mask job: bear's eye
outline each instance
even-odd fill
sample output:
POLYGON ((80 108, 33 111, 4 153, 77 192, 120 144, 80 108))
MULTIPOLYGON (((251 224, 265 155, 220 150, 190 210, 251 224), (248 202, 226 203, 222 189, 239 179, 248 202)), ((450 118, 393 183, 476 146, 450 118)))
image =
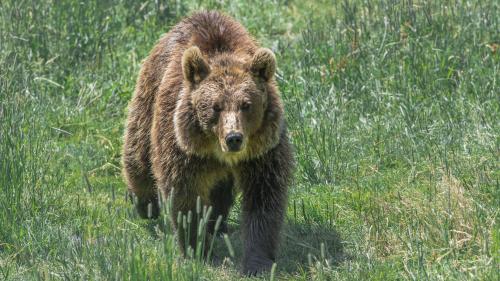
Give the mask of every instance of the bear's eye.
POLYGON ((222 110, 221 106, 218 104, 214 104, 213 106, 213 110, 216 112, 221 112, 222 110))
POLYGON ((248 102, 243 102, 241 106, 241 110, 247 110, 249 109, 251 104, 248 102))

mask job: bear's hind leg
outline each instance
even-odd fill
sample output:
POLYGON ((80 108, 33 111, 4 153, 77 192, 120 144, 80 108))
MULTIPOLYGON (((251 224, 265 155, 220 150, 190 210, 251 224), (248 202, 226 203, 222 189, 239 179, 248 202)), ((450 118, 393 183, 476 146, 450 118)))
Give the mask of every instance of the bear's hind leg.
POLYGON ((123 172, 129 192, 135 195, 136 199, 134 202, 137 212, 141 218, 156 218, 159 216, 160 210, 157 193, 154 180, 149 171, 142 163, 137 161, 134 156, 129 153, 127 143, 126 141, 123 160, 123 172))

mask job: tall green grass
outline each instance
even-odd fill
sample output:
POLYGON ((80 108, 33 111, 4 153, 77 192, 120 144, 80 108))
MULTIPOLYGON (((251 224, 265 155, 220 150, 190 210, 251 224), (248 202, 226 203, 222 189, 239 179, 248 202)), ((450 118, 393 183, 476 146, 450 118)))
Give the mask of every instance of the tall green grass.
POLYGON ((266 46, 274 50, 278 59, 278 78, 299 166, 290 193, 287 221, 275 273, 260 278, 303 280, 451 280, 496 280, 500 264, 499 189, 499 83, 500 5, 494 0, 466 1, 288 1, 276 0, 254 1, 1 1, 0 6, 0 240, 0 280, 228 280, 245 279, 238 274, 241 245, 237 204, 230 217, 229 250, 224 239, 216 239, 210 263, 181 259, 165 211, 160 219, 150 222, 139 219, 127 197, 120 172, 121 135, 128 102, 132 94, 140 64, 159 37, 184 16, 198 9, 219 9, 237 18, 266 46))

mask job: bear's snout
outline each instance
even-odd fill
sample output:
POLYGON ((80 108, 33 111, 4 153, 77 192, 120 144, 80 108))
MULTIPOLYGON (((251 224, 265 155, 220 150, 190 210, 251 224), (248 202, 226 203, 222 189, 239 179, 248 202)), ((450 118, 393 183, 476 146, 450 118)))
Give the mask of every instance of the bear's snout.
POLYGON ((243 142, 243 135, 240 133, 235 132, 231 132, 225 137, 225 141, 229 151, 234 152, 236 152, 240 150, 243 142))

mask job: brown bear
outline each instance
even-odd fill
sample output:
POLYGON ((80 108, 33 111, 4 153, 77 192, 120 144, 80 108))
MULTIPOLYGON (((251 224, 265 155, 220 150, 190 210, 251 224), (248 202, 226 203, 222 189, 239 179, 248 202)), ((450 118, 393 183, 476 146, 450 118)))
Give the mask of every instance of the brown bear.
MULTIPOLYGON (((199 12, 183 20, 162 37, 144 62, 138 78, 135 93, 130 104, 125 132, 123 157, 124 173, 129 191, 137 196, 136 209, 142 218, 159 216, 158 189, 164 199, 171 195, 172 209, 171 220, 181 246, 186 243, 182 224, 177 225, 177 213, 195 212, 198 196, 204 205, 212 206, 211 222, 208 231, 213 234, 214 221, 220 216, 226 220, 237 191, 242 193, 242 230, 244 242, 243 273, 256 274, 270 268, 276 256, 280 230, 286 213, 287 187, 291 179, 294 162, 292 148, 287 135, 282 103, 275 80, 276 63, 274 54, 268 49, 260 48, 243 26, 230 17, 217 12, 199 12)), ((188 243, 194 249, 197 244, 193 234, 188 243)), ((192 224, 190 232, 195 233, 197 225, 192 224)), ((224 222, 221 229, 226 231, 224 222)))

